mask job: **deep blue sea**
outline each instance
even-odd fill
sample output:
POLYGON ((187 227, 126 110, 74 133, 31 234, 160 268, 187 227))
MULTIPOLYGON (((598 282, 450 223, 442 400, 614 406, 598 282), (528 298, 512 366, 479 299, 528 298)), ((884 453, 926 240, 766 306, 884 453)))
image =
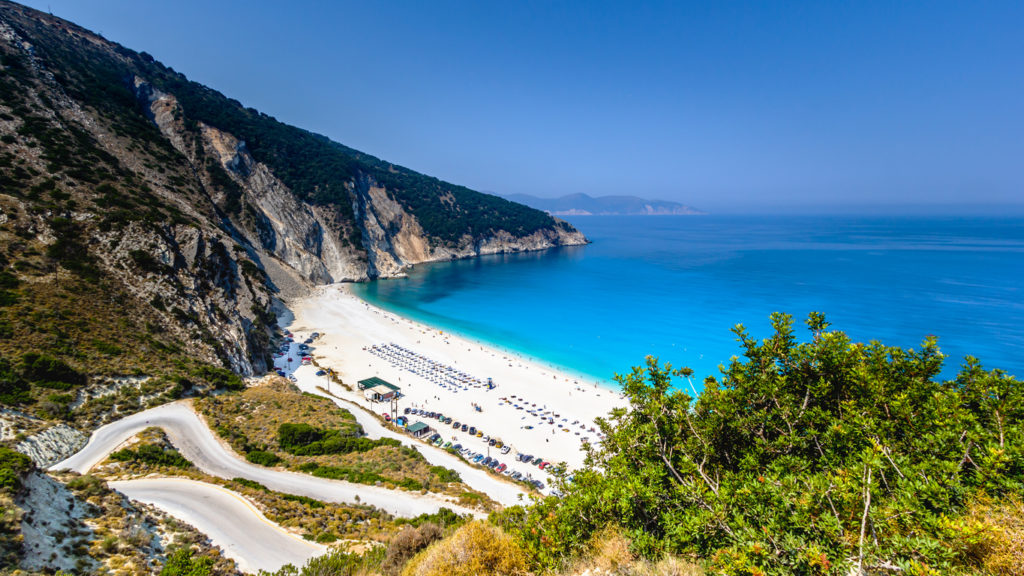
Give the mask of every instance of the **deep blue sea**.
POLYGON ((948 358, 943 376, 954 376, 965 354, 975 355, 989 368, 1001 368, 1021 378, 1024 370, 1024 218, 943 218, 822 216, 705 216, 697 217, 576 217, 569 220, 592 240, 592 245, 417 266, 406 279, 386 280, 355 286, 355 293, 371 303, 434 326, 516 351, 602 381, 642 363, 647 354, 696 371, 696 383, 742 352, 730 328, 741 322, 758 339, 770 335, 769 315, 775 310, 793 314, 799 333, 805 335, 803 321, 811 310, 824 312, 833 327, 858 341, 878 340, 886 344, 918 348, 925 337, 934 333, 948 358))

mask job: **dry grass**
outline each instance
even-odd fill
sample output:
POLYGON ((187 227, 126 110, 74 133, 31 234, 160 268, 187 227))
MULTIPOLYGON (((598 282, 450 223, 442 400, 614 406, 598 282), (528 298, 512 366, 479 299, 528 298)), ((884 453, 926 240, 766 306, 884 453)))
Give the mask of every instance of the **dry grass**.
POLYGON ((1011 497, 1005 500, 997 501, 983 499, 973 503, 968 509, 965 516, 952 523, 951 527, 964 556, 970 561, 984 569, 987 574, 1007 576, 1024 574, 1024 501, 1017 497, 1011 497))
POLYGON ((449 537, 432 545, 415 556, 402 572, 402 576, 515 576, 529 574, 527 556, 512 537, 504 533, 501 529, 481 521, 475 521, 461 527, 449 537))
POLYGON ((678 557, 668 556, 656 562, 638 558, 630 551, 630 542, 620 530, 614 527, 608 527, 595 535, 589 544, 587 552, 567 569, 562 571, 563 576, 599 576, 704 576, 704 570, 699 566, 678 557))

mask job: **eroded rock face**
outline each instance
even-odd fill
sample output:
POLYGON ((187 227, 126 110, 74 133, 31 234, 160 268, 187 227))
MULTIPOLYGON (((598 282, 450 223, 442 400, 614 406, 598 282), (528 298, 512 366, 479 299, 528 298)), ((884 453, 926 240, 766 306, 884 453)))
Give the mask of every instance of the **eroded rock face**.
POLYGON ((284 262, 313 284, 363 280, 367 278, 366 267, 358 251, 341 243, 341 232, 332 226, 325 211, 301 201, 263 164, 255 161, 246 149, 245 144, 230 134, 200 123, 204 141, 223 167, 246 192, 246 199, 254 210, 257 224, 246 228, 250 240, 268 254, 284 262))
POLYGON ((89 439, 83 433, 65 424, 58 424, 33 435, 18 443, 15 448, 20 452, 28 456, 40 467, 46 467, 65 459, 84 447, 89 439))

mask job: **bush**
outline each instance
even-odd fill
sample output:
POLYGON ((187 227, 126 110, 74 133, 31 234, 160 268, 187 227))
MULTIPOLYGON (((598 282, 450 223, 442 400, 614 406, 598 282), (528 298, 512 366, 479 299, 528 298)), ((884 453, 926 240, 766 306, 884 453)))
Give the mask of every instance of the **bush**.
POLYGON ((419 552, 434 542, 441 539, 443 535, 441 527, 436 524, 428 522, 423 524, 418 529, 407 525, 396 535, 392 539, 388 545, 382 566, 382 570, 385 574, 398 576, 405 565, 419 552))
POLYGON ((447 483, 456 482, 461 482, 461 478, 457 471, 441 466, 430 466, 430 472, 437 477, 439 481, 447 483))
POLYGON ((85 383, 86 377, 64 362, 49 356, 34 352, 30 352, 23 355, 20 367, 22 377, 35 385, 60 390, 65 390, 85 383))
POLYGON ((240 391, 245 389, 245 383, 240 376, 227 369, 208 365, 205 365, 193 371, 195 376, 204 380, 212 385, 217 389, 221 390, 240 391))
POLYGON ((433 545, 416 555, 402 572, 403 576, 478 576, 497 575, 505 576, 524 575, 528 573, 527 557, 514 539, 498 528, 480 521, 474 521, 460 528, 448 538, 433 545))
POLYGON ((254 450, 246 453, 246 458, 249 462, 268 467, 276 466, 281 460, 277 455, 270 452, 259 450, 254 450))
POLYGON ((245 486, 249 488, 258 490, 266 492, 270 490, 267 487, 258 482, 247 479, 245 478, 237 477, 232 479, 232 482, 245 486))
POLYGON ((279 426, 278 435, 278 441, 281 448, 287 452, 296 455, 306 456, 332 454, 345 454, 355 452, 364 452, 380 446, 402 446, 398 440, 388 438, 374 439, 344 435, 341 430, 323 429, 302 423, 284 423, 279 426))
POLYGON ((173 268, 165 264, 148 252, 144 250, 131 250, 128 255, 139 269, 146 272, 163 275, 167 275, 173 273, 173 268))
POLYGON ((15 492, 21 488, 21 477, 33 468, 33 463, 29 457, 6 447, 0 446, 0 490, 11 492, 15 492))
POLYGON ((109 459, 121 462, 131 462, 135 461, 154 466, 166 466, 182 468, 187 468, 193 465, 173 447, 165 447, 155 444, 140 444, 136 450, 124 449, 111 453, 109 459))
POLYGON ((23 404, 31 401, 32 399, 29 393, 30 386, 21 375, 17 373, 6 359, 0 357, 0 403, 11 405, 23 404))
POLYGON ((190 548, 182 548, 169 555, 164 566, 160 571, 159 576, 211 576, 213 573, 213 568, 215 563, 213 559, 205 556, 195 557, 190 548))
POLYGON ((375 547, 362 554, 350 553, 336 550, 327 554, 310 559, 301 569, 297 569, 292 565, 287 565, 275 572, 260 571, 260 576, 331 576, 377 574, 385 551, 379 547, 375 547))

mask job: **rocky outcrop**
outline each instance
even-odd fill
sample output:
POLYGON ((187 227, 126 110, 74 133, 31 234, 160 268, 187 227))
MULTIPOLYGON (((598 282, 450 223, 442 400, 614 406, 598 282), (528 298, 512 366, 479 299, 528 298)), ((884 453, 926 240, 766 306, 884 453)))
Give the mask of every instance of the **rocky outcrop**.
POLYGON ((88 441, 87 436, 65 424, 59 424, 31 436, 16 444, 16 450, 28 456, 40 467, 46 467, 67 458, 82 448, 88 441))
POLYGON ((288 189, 264 164, 255 161, 246 149, 245 143, 228 133, 200 123, 204 144, 220 164, 245 191, 245 200, 251 211, 249 225, 241 225, 252 244, 261 248, 264 253, 278 259, 292 268, 302 277, 315 284, 361 280, 368 278, 364 257, 357 251, 341 244, 341 232, 331 225, 327 211, 300 201, 288 189))

